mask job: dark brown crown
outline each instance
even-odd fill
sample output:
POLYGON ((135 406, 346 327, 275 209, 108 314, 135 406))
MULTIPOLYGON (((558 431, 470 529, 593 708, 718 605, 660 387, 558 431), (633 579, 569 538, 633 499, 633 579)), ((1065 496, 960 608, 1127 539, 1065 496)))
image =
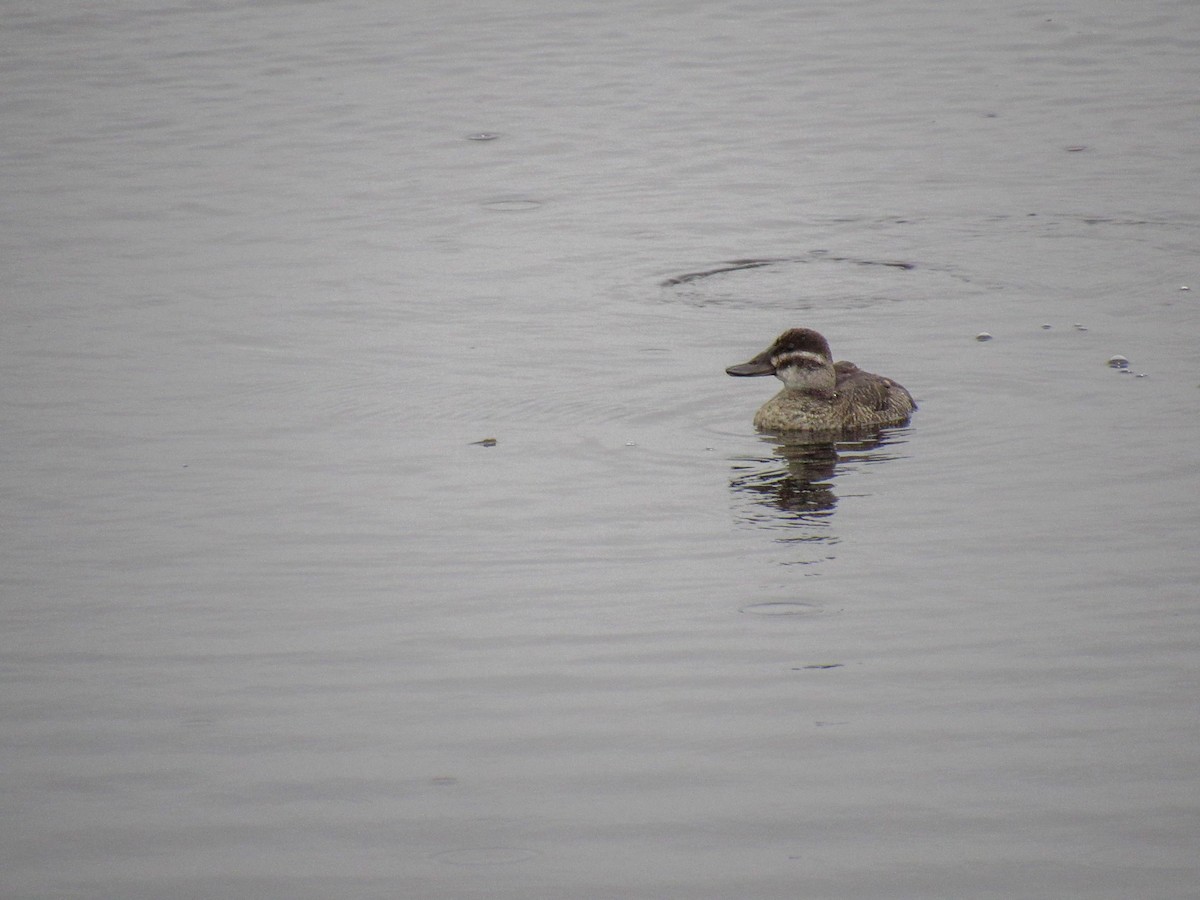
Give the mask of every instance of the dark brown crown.
POLYGON ((822 335, 814 330, 806 328, 794 328, 785 332, 778 337, 771 348, 771 356, 775 358, 799 352, 805 352, 819 355, 826 360, 831 360, 831 351, 828 343, 822 335))

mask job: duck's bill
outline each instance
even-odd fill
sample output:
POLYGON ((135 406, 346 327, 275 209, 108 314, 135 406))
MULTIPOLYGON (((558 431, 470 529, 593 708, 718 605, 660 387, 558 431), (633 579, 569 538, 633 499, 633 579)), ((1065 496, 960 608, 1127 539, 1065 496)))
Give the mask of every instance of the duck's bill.
POLYGON ((743 377, 774 375, 776 370, 770 359, 770 351, 767 350, 745 363, 731 366, 726 369, 727 375, 743 377))

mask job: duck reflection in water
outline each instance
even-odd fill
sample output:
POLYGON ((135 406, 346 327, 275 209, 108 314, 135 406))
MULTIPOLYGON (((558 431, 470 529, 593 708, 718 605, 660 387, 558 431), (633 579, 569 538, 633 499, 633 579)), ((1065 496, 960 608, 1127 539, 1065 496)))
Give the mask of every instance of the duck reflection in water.
MULTIPOLYGON (((732 490, 754 500, 757 505, 771 510, 770 519, 777 520, 783 518, 795 524, 819 524, 831 516, 839 500, 833 485, 840 466, 883 461, 895 455, 884 449, 893 442, 877 428, 872 435, 864 435, 852 440, 807 440, 797 434, 773 438, 774 452, 771 456, 738 458, 734 463, 735 471, 730 483, 732 490)), ((762 512, 750 518, 763 519, 762 512)))

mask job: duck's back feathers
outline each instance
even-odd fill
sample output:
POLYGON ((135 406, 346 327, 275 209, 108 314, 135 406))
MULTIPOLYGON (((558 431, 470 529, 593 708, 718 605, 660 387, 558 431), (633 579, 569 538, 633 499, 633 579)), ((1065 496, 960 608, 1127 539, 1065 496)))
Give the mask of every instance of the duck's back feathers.
POLYGON ((905 388, 889 378, 864 371, 852 362, 839 361, 834 365, 836 376, 836 393, 845 403, 882 412, 893 410, 904 413, 905 417, 917 408, 910 394, 905 388))

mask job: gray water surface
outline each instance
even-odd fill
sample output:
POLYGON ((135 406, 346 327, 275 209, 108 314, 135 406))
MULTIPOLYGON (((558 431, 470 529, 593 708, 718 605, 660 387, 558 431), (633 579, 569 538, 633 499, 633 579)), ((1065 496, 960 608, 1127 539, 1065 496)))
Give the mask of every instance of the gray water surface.
POLYGON ((5 205, 0 363, 1 757, 0 893, 12 898, 798 898, 1187 898, 1200 880, 1200 663, 1198 659, 1200 330, 1200 8, 1190 1, 1141 3, 726 2, 169 3, 14 3, 0 26, 5 205), (823 331, 837 355, 903 382, 921 405, 910 426, 837 447, 796 448, 754 433, 749 421, 776 385, 722 373, 800 324, 823 331))

